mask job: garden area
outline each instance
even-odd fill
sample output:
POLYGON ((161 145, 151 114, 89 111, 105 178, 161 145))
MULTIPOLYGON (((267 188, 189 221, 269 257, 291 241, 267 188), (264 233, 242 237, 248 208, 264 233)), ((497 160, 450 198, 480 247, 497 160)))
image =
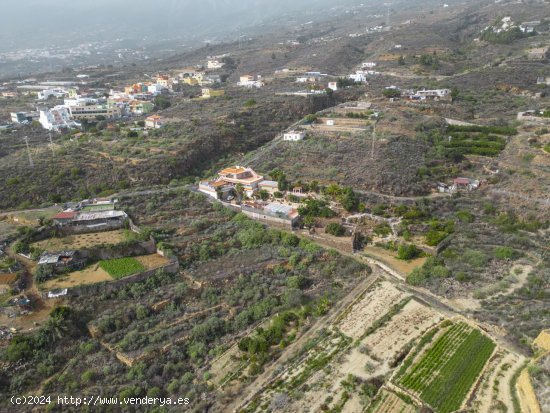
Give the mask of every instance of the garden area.
POLYGON ((496 346, 494 342, 478 330, 463 322, 454 323, 423 352, 415 358, 415 352, 404 362, 403 366, 394 379, 395 383, 412 392, 431 406, 438 413, 450 413, 460 409, 468 393, 477 380, 485 365, 491 356, 496 346), (468 363, 463 362, 468 359, 468 363))

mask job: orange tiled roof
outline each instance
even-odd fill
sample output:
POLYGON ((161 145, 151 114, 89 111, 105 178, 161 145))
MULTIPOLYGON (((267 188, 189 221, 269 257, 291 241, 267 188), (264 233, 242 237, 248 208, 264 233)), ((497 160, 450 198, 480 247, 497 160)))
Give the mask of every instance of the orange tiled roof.
POLYGON ((210 182, 210 185, 215 188, 224 186, 228 184, 228 182, 221 180, 217 181, 210 182))
POLYGON ((246 172, 246 169, 242 167, 234 167, 232 168, 227 168, 221 171, 220 174, 221 175, 233 174, 237 174, 241 173, 246 172))

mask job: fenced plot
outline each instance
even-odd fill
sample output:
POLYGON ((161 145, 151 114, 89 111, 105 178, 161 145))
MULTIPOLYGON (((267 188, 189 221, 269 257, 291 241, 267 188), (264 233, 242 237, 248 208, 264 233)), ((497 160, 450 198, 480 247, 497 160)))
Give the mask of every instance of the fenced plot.
POLYGON ((454 324, 443 334, 416 360, 403 372, 396 377, 396 383, 415 394, 431 406, 439 413, 449 413, 459 409, 495 349, 495 343, 478 330, 463 322, 459 322, 454 324))
POLYGON ((101 245, 115 245, 123 242, 127 240, 127 236, 125 230, 116 230, 114 231, 110 231, 82 234, 72 235, 60 238, 52 238, 34 243, 33 245, 48 252, 54 252, 64 250, 77 250, 95 247, 101 245))
POLYGON ((115 279, 118 279, 142 272, 146 270, 146 267, 139 261, 135 258, 131 257, 127 257, 123 258, 102 261, 99 264, 99 266, 115 279))

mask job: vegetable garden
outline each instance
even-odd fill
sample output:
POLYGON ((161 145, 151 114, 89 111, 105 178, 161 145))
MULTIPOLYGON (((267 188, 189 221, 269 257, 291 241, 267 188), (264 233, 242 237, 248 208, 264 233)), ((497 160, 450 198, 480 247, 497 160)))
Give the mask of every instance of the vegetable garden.
MULTIPOLYGON (((442 335, 433 344, 412 366, 397 375, 396 383, 416 394, 439 413, 448 413, 458 410, 493 352, 495 343, 479 331, 463 322, 459 322, 454 324, 442 335)), ((404 362, 411 363, 411 359, 404 362)))
POLYGON ((118 279, 145 271, 144 265, 134 258, 130 257, 125 257, 127 258, 114 259, 100 262, 99 266, 115 279, 118 279))

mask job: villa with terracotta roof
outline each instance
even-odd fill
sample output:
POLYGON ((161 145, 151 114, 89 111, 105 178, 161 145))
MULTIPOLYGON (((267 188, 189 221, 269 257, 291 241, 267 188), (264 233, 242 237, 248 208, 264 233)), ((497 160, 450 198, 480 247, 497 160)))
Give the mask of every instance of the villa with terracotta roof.
POLYGON ((148 129, 157 129, 161 128, 166 124, 166 120, 164 117, 157 115, 153 115, 148 117, 145 119, 145 127, 148 129))
POLYGON ((218 173, 218 179, 211 181, 207 181, 199 183, 199 191, 204 193, 217 199, 219 199, 221 194, 230 192, 238 185, 242 186, 246 196, 251 197, 258 188, 260 182, 264 181, 264 177, 259 175, 250 168, 246 168, 241 166, 237 166, 224 169, 218 173))

